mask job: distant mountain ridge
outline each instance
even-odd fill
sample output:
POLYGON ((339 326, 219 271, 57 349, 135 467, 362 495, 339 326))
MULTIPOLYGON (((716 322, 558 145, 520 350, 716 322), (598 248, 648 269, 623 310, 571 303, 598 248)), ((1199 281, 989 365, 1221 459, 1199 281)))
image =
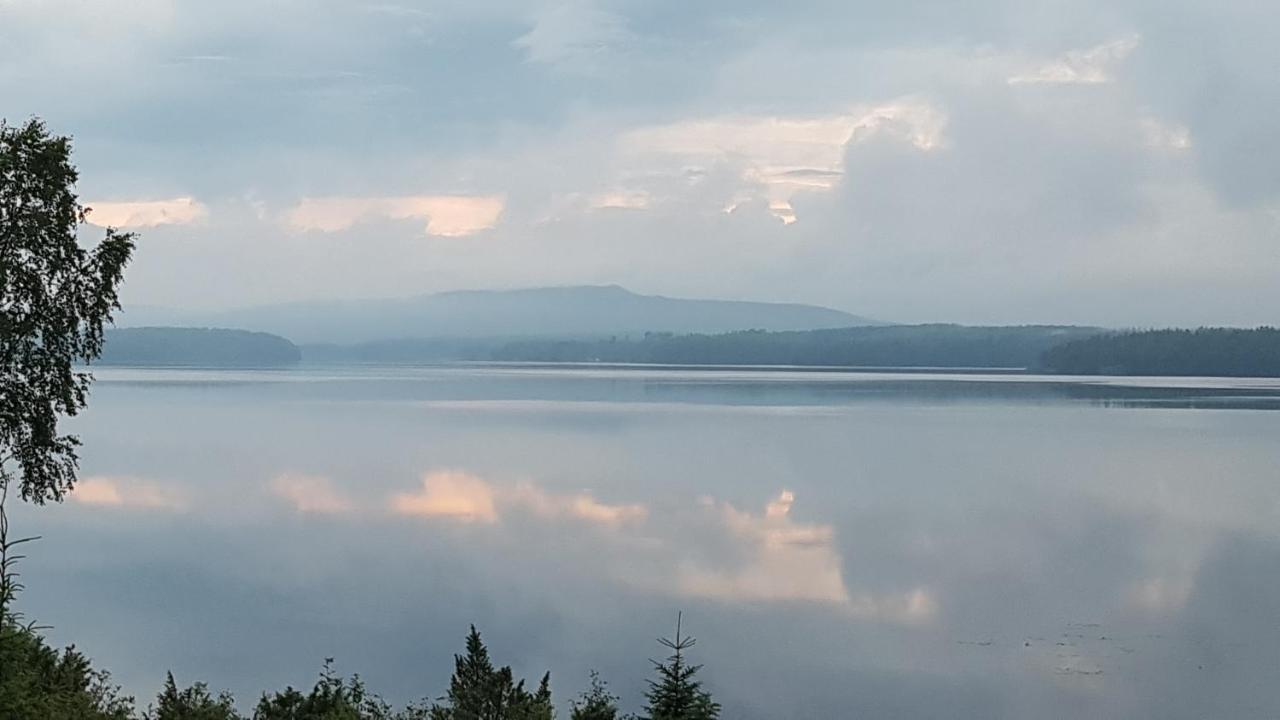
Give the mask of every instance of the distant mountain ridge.
POLYGON ((399 299, 295 302, 210 313, 197 313, 151 308, 126 308, 117 322, 121 327, 158 326, 232 327, 281 335, 299 344, 322 343, 357 343, 406 338, 567 337, 640 336, 647 332, 694 333, 719 333, 750 329, 773 330, 805 330, 873 325, 877 322, 839 310, 806 304, 686 299, 638 294, 616 285, 493 290, 454 291, 399 299))

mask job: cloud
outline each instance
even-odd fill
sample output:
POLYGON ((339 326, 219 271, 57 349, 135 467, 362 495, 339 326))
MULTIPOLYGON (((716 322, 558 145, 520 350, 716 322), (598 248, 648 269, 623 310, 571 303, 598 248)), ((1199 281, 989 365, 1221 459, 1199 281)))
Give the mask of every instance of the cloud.
POLYGON ((208 207, 191 197, 179 197, 167 200, 132 201, 120 202, 97 201, 86 203, 87 207, 91 209, 88 218, 90 223, 103 227, 130 228, 146 228, 164 225, 185 225, 208 219, 208 207))
POLYGON ((1192 142, 1189 128, 1184 125, 1171 125, 1153 118, 1143 118, 1140 123, 1146 145, 1156 149, 1176 151, 1183 151, 1191 148, 1192 142))
POLYGON ((590 199, 589 206, 593 209, 611 209, 640 210, 648 208, 653 200, 648 192, 641 190, 615 190, 598 193, 590 199))
POLYGON ((521 6, 507 2, 325 3, 298 26, 291 5, 150 0, 107 9, 58 0, 0 3, 0 93, 10 120, 39 114, 58 132, 74 135, 83 198, 156 199, 156 188, 180 188, 193 198, 257 198, 269 210, 258 219, 221 200, 204 221, 150 226, 123 298, 135 304, 227 307, 339 295, 348 298, 518 285, 619 283, 651 293, 814 302, 898 320, 983 323, 1070 322, 1110 325, 1264 323, 1280 292, 1267 278, 1280 269, 1274 249, 1280 178, 1275 171, 1280 93, 1267 70, 1279 62, 1280 9, 1268 3, 1158 5, 1147 0, 1075 3, 1061 13, 1024 12, 1014 3, 801 3, 798 10, 761 2, 716 9, 688 3, 553 2, 521 6), (403 198, 442 197, 445 190, 463 197, 501 196, 501 206, 426 207, 403 198), (1208 198, 1190 234, 1179 195, 1208 198), (1165 265, 1195 256, 1175 269, 1181 283, 1151 277, 1152 258, 1165 265), (485 243, 420 242, 425 231, 433 237, 483 232, 485 243))
POLYGON ((125 477, 91 476, 80 479, 71 495, 71 499, 75 502, 87 505, 177 511, 186 509, 188 505, 186 498, 176 489, 137 479, 125 477))
POLYGON ((1108 83, 1113 81, 1112 71, 1114 67, 1125 60, 1140 44, 1141 36, 1135 33, 1087 49, 1070 51, 1054 61, 1039 66, 1027 72, 1013 75, 1007 79, 1010 85, 1087 85, 1108 83))
POLYGON ((738 188, 723 206, 729 212, 748 202, 763 200, 773 215, 788 225, 797 219, 790 201, 799 193, 830 191, 842 181, 847 147, 879 137, 900 141, 919 151, 933 151, 945 145, 946 113, 921 98, 905 98, 882 104, 856 107, 846 113, 806 116, 727 116, 686 120, 632 130, 623 135, 618 145, 625 165, 694 182, 720 163, 740 167, 738 188))
POLYGON ((274 494, 290 503, 297 512, 307 514, 337 514, 349 512, 353 506, 352 502, 336 488, 330 478, 293 473, 285 473, 274 478, 269 485, 274 494))
POLYGON ((539 63, 564 63, 575 60, 573 68, 579 71, 590 70, 590 58, 626 41, 629 37, 624 18, 596 7, 587 0, 572 2, 555 3, 538 15, 529 31, 513 41, 512 45, 524 51, 528 61, 539 63))
POLYGON ((855 108, 846 113, 804 116, 727 116, 688 120, 636 129, 625 134, 622 139, 623 151, 642 159, 647 155, 670 158, 674 167, 683 169, 687 164, 704 165, 721 156, 742 157, 751 167, 794 182, 824 185, 823 179, 839 172, 847 143, 864 139, 878 131, 885 131, 923 150, 934 149, 942 144, 946 118, 939 109, 919 98, 907 98, 885 104, 855 108))
POLYGON ((359 222, 376 218, 399 219, 426 219, 425 231, 429 236, 456 237, 471 235, 495 227, 503 211, 505 201, 499 196, 451 195, 420 195, 416 196, 362 198, 341 197, 305 198, 287 214, 287 223, 295 229, 335 232, 347 229, 359 222))

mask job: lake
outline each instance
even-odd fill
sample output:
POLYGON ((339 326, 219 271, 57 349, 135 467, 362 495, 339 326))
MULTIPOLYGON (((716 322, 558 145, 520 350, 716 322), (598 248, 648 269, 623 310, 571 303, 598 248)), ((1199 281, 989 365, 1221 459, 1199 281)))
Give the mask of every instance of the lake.
POLYGON ((1280 381, 772 370, 472 365, 422 368, 309 366, 276 372, 100 368, 88 410, 68 425, 83 439, 81 490, 61 506, 15 508, 15 531, 45 537, 29 548, 21 607, 59 643, 74 642, 146 703, 171 669, 179 680, 232 690, 246 710, 264 689, 311 685, 326 656, 395 703, 442 694, 469 623, 477 624, 495 658, 533 681, 548 668, 561 712, 597 668, 629 710, 639 710, 651 663, 681 610, 706 684, 732 719, 868 717, 1026 718, 1043 717, 1276 718, 1280 707, 1280 381))

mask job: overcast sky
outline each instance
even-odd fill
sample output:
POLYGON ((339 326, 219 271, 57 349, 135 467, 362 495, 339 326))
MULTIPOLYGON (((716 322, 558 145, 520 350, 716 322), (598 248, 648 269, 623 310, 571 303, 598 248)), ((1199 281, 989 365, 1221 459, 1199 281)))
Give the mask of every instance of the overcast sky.
POLYGON ((0 115, 12 123, 36 114, 75 139, 82 194, 96 222, 137 229, 142 236, 125 294, 126 303, 216 307, 324 297, 383 297, 453 289, 618 283, 641 293, 820 303, 887 320, 989 323, 1066 322, 1125 325, 1278 323, 1280 319, 1280 7, 1274 2, 1161 0, 942 0, 770 2, 445 0, 440 2, 196 0, 0 0, 0 115))

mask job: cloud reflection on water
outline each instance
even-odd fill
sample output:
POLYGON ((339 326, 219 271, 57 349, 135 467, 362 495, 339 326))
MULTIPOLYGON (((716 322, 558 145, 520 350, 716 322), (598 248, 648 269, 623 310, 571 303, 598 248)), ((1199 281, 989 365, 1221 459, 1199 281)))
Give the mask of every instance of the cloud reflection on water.
POLYGON ((909 624, 929 621, 937 612, 937 602, 927 589, 917 588, 902 594, 880 594, 864 591, 850 592, 843 575, 843 562, 835 542, 835 531, 831 525, 798 522, 790 516, 796 495, 789 490, 783 490, 767 504, 762 515, 738 509, 729 503, 703 497, 702 505, 716 515, 721 526, 743 549, 745 562, 714 567, 687 560, 680 561, 679 586, 683 594, 732 602, 755 601, 805 601, 830 604, 844 610, 857 619, 909 624))
POLYGON ((130 371, 129 381, 96 385, 96 404, 75 422, 85 441, 86 486, 66 508, 14 508, 22 530, 46 536, 25 568, 25 603, 61 642, 77 641, 133 692, 151 693, 168 666, 250 699, 264 688, 309 681, 317 659, 333 655, 399 702, 444 690, 461 628, 476 621, 501 655, 527 675, 551 668, 558 697, 570 697, 595 666, 637 710, 653 639, 679 608, 692 617, 708 681, 736 720, 787 717, 1275 717, 1280 597, 1277 468, 1280 415, 1242 404, 1206 410, 1106 403, 1131 391, 1106 388, 1048 392, 1038 383, 966 380, 963 387, 907 378, 886 385, 813 373, 792 378, 760 373, 717 383, 718 374, 471 369, 288 374, 258 384, 175 382, 176 371, 130 371), (182 516, 154 499, 184 499, 182 516))
POLYGON ((393 512, 404 515, 447 518, 465 522, 496 523, 498 519, 494 490, 487 482, 477 476, 461 471, 446 470, 427 473, 422 480, 422 489, 418 492, 397 494, 392 499, 390 505, 393 512))
POLYGON ((298 473, 282 473, 271 481, 270 488, 274 494, 290 503, 298 513, 339 514, 350 512, 353 508, 352 501, 333 485, 333 481, 327 477, 307 475, 298 473))
POLYGON ((648 509, 642 504, 610 504, 598 500, 588 493, 554 494, 527 480, 508 486, 498 486, 473 473, 459 470, 434 470, 423 475, 421 490, 410 493, 398 493, 391 498, 389 506, 394 514, 492 524, 500 522, 505 512, 528 513, 547 520, 569 517, 595 524, 611 526, 626 524, 644 520, 648 509))
POLYGON ((145 480, 129 477, 96 476, 82 477, 70 496, 73 501, 84 505, 170 511, 182 511, 188 509, 189 501, 183 492, 176 488, 145 480))
MULTIPOLYGON (((938 613, 938 600, 923 586, 899 593, 851 592, 846 586, 832 525, 796 521, 791 514, 796 495, 785 489, 765 505, 764 513, 753 513, 707 496, 695 500, 693 514, 677 512, 651 523, 649 507, 638 503, 614 504, 601 501, 588 493, 556 494, 526 479, 503 486, 462 470, 436 470, 423 475, 421 491, 395 494, 388 503, 394 514, 496 526, 516 515, 556 526, 570 520, 615 531, 612 539, 594 538, 595 547, 609 556, 615 580, 680 596, 733 603, 801 601, 831 605, 860 620, 910 624, 928 622, 938 613)), ((526 544, 528 528, 521 526, 508 530, 507 541, 526 544)))

